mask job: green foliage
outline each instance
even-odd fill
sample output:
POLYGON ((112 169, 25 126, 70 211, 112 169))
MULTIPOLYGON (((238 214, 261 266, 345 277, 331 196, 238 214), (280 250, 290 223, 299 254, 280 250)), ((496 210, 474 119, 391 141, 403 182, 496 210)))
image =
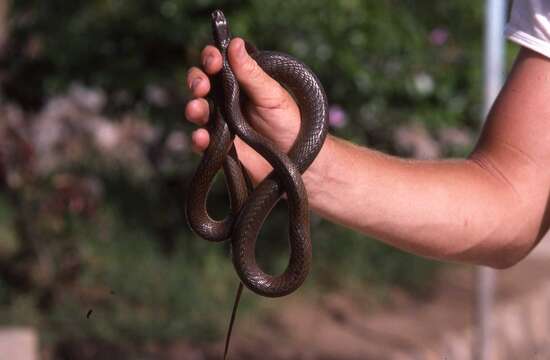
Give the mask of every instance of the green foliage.
MULTIPOLYGON (((321 78, 331 103, 341 106, 347 115, 347 124, 331 131, 354 141, 392 151, 391 131, 396 125, 417 120, 431 129, 449 125, 475 128, 479 116, 482 6, 475 0, 432 1, 422 0, 294 0, 290 1, 130 0, 13 0, 10 43, 1 64, 7 76, 0 76, 2 97, 35 111, 51 97, 62 92, 74 81, 103 89, 108 95, 108 113, 130 112, 143 114, 164 129, 181 126, 187 68, 198 63, 201 48, 210 41, 209 13, 215 6, 225 11, 234 34, 250 40, 260 48, 290 53, 310 66, 321 78), (152 102, 147 89, 157 85, 169 94, 167 102, 152 102)), ((187 160, 176 174, 155 173, 146 184, 116 172, 102 171, 95 162, 82 164, 78 171, 100 173, 107 203, 100 222, 74 223, 63 236, 72 238, 82 253, 84 268, 75 288, 66 289, 46 316, 35 309, 36 294, 16 295, 0 278, 0 305, 11 304, 11 312, 1 318, 39 324, 53 340, 65 337, 91 337, 126 342, 164 340, 182 336, 201 340, 216 338, 224 327, 236 283, 225 246, 216 246, 193 237, 186 229, 181 212, 182 190, 195 164, 187 160), (160 248, 158 239, 167 234, 176 240, 176 247, 160 248), (85 318, 88 310, 93 309, 90 319, 85 318)), ((312 285, 335 287, 349 283, 394 284, 424 290, 435 271, 434 263, 405 254, 326 222, 313 224, 314 265, 312 285)), ((286 215, 282 205, 269 217, 258 248, 261 263, 271 270, 281 268, 286 263, 287 245, 280 237, 286 215)), ((18 245, 8 222, 0 227, 0 249, 18 245)), ((219 185, 214 191, 213 208, 223 209, 227 198, 219 185)), ((147 153, 153 159, 156 148, 147 153)), ((51 245, 41 244, 44 251, 51 245)))
MULTIPOLYGON (((161 341, 184 337, 191 340, 207 340, 218 339, 225 328, 233 297, 238 282, 227 256, 227 246, 213 246, 199 239, 181 239, 180 246, 167 259, 144 232, 126 227, 109 212, 104 211, 99 224, 80 224, 78 228, 80 235, 76 235, 85 264, 85 268, 77 283, 61 289, 55 304, 46 312, 40 312, 36 307, 36 298, 40 292, 32 290, 23 295, 12 292, 0 282, 0 312, 3 322, 38 326, 43 332, 45 341, 49 343, 62 339, 100 339, 114 343, 131 344, 138 347, 146 342, 161 341)), ((249 300, 244 301, 244 311, 249 305, 249 300)))
MULTIPOLYGON (((90 292, 97 291, 96 299, 79 296, 67 296, 57 307, 51 318, 52 329, 63 329, 61 336, 83 335, 93 338, 100 338, 114 342, 130 342, 138 344, 143 341, 172 339, 183 336, 193 339, 211 339, 219 336, 231 305, 231 295, 237 282, 228 262, 224 260, 223 249, 201 246, 201 258, 181 247, 169 259, 165 258, 150 240, 141 233, 122 228, 120 233, 111 234, 115 237, 104 240, 92 239, 87 241, 85 250, 89 266, 81 281, 82 288, 90 292), (87 320, 85 316, 88 310, 85 304, 93 311, 87 320)), ((191 239, 199 244, 198 239, 191 239)))
POLYGON ((478 118, 477 106, 479 99, 478 87, 480 58, 481 8, 476 1, 432 2, 428 1, 328 1, 252 2, 253 16, 245 14, 237 18, 239 33, 252 38, 263 48, 279 49, 290 52, 307 63, 319 74, 328 92, 330 101, 341 105, 350 113, 351 123, 341 134, 361 143, 374 136, 374 141, 388 142, 382 137, 377 139, 371 132, 388 131, 398 122, 417 120, 433 127, 444 124, 470 124, 478 118), (414 83, 419 75, 433 81, 433 89, 419 89, 414 83), (438 33, 442 39, 430 39, 438 33), (282 16, 273 16, 274 12, 282 16))
POLYGON ((384 290, 384 287, 397 285, 417 294, 429 292, 432 288, 432 281, 438 267, 436 262, 413 256, 381 243, 367 238, 351 230, 334 226, 324 220, 316 230, 314 242, 315 260, 313 273, 316 284, 332 289, 336 287, 362 288, 367 284, 371 292, 374 289, 384 290))
MULTIPOLYGON (((387 140, 381 134, 397 122, 417 120, 434 127, 444 124, 461 124, 474 125, 478 117, 480 48, 482 7, 474 0, 438 2, 421 0, 361 1, 304 0, 300 1, 226 1, 222 2, 178 0, 148 1, 100 0, 71 2, 26 0, 13 3, 14 21, 14 37, 24 44, 32 37, 42 41, 40 57, 28 60, 32 64, 40 63, 37 89, 43 89, 43 95, 56 93, 75 80, 106 89, 113 95, 129 92, 132 100, 126 105, 132 106, 144 100, 147 85, 159 84, 181 94, 186 69, 197 63, 200 49, 210 41, 209 13, 215 6, 225 10, 234 34, 249 39, 261 48, 289 52, 309 65, 321 76, 332 103, 341 104, 348 112, 352 121, 341 133, 362 143, 367 139, 387 146, 387 140), (423 79, 434 84, 422 90, 414 83, 423 79)), ((10 60, 14 72, 30 70, 18 57, 10 60)), ((117 96, 111 96, 112 102, 115 106, 117 96)))

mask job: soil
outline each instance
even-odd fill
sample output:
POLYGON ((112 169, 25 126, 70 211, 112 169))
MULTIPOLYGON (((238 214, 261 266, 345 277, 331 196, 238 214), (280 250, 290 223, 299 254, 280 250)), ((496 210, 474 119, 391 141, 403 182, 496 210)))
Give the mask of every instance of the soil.
MULTIPOLYGON (((469 355, 458 357, 441 353, 441 344, 452 334, 460 333, 473 326, 473 306, 475 290, 475 267, 460 265, 450 265, 437 276, 431 295, 420 298, 398 289, 390 289, 384 301, 372 301, 373 296, 364 290, 324 294, 297 294, 286 298, 261 300, 264 315, 237 319, 229 359, 300 360, 437 359, 468 359, 469 355)), ((550 278, 550 239, 542 244, 525 260, 510 269, 497 272, 495 308, 515 303, 538 296, 548 286, 550 278)), ((140 359, 181 360, 221 360, 223 352, 223 343, 201 346, 182 341, 151 349, 140 359)), ((88 349, 78 344, 66 344, 57 348, 56 357, 62 359, 98 359, 109 358, 118 352, 108 346, 92 346, 88 349)), ((550 348, 545 344, 536 348, 537 359, 550 358, 550 348)), ((521 356, 517 351, 510 359, 532 358, 533 349, 522 350, 521 356)), ((466 343, 461 353, 470 355, 470 345, 466 343)), ((126 358, 123 351, 115 357, 121 359, 126 358)), ((248 291, 243 296, 253 296, 248 291)))
MULTIPOLYGON (((248 319, 238 320, 232 345, 230 359, 298 360, 318 359, 323 360, 389 359, 410 358, 407 354, 433 349, 434 358, 442 359, 446 355, 435 353, 449 333, 459 332, 473 325, 473 311, 475 280, 475 267, 452 265, 438 276, 432 296, 420 299, 397 289, 391 290, 385 304, 371 305, 363 294, 325 294, 314 300, 309 296, 292 296, 284 299, 266 300, 268 308, 279 309, 271 311, 271 315, 262 319, 248 319)), ((544 247, 540 246, 525 260, 510 269, 497 271, 495 306, 512 303, 516 300, 536 293, 550 278, 550 240, 544 247)), ((222 343, 206 349, 206 359, 221 359, 222 343)))

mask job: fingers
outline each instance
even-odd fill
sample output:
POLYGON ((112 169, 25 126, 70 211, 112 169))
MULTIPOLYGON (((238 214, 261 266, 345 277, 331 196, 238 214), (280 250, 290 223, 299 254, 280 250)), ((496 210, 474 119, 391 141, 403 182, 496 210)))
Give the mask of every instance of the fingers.
POLYGON ((256 62, 250 56, 246 51, 244 42, 241 38, 236 38, 231 41, 228 50, 228 54, 232 69, 241 86, 255 105, 262 107, 272 108, 281 107, 282 103, 287 100, 288 95, 279 83, 266 74, 256 62))
POLYGON ((209 135, 208 131, 202 128, 195 130, 192 134, 192 150, 197 153, 200 153, 206 150, 209 144, 209 135))
MULTIPOLYGON (((185 115, 187 119, 191 122, 200 126, 207 124, 209 113, 209 106, 207 101, 202 98, 190 100, 187 105, 185 111, 185 115)), ((197 153, 201 153, 206 150, 209 144, 209 132, 205 129, 201 128, 196 130, 192 134, 192 150, 197 153)))
MULTIPOLYGON (((280 84, 265 73, 246 51, 243 39, 236 38, 231 41, 228 50, 228 54, 232 69, 243 90, 247 93, 251 101, 259 107, 270 108, 281 108, 290 97, 280 84)), ((202 62, 202 70, 196 67, 190 69, 187 79, 187 84, 191 91, 194 98, 186 105, 185 116, 192 123, 202 126, 207 123, 209 115, 209 103, 203 98, 212 90, 208 75, 214 75, 222 69, 222 58, 220 52, 213 46, 208 46, 203 49, 201 56, 202 62)), ((198 129, 192 133, 193 151, 202 152, 208 147, 210 139, 208 131, 204 129, 198 129)))
MULTIPOLYGON (((281 104, 288 99, 288 95, 281 85, 265 73, 246 51, 243 40, 239 38, 235 38, 231 42, 228 49, 229 60, 232 66, 233 71, 243 89, 255 105, 268 108, 272 108, 281 107, 281 104)), ((188 74, 187 80, 187 84, 195 98, 205 97, 209 93, 211 86, 208 76, 218 73, 222 67, 222 58, 220 52, 216 47, 209 45, 204 48, 201 54, 202 64, 203 70, 196 67, 191 68, 188 74)))
POLYGON ((208 122, 209 112, 209 105, 205 98, 199 98, 198 99, 194 99, 188 102, 185 109, 185 116, 187 120, 199 126, 204 126, 208 122))
MULTIPOLYGON (((197 67, 192 67, 187 74, 187 85, 191 92, 194 99, 188 102, 185 109, 185 116, 187 120, 199 126, 203 126, 208 122, 209 114, 209 105, 205 98, 212 89, 208 75, 212 75, 220 71, 222 66, 222 58, 220 53, 214 46, 208 46, 203 49, 201 56, 203 68, 202 70, 197 67)), ((209 141, 209 133, 204 129, 198 129, 192 133, 192 147, 194 151, 199 153, 204 151, 208 147, 209 141)))
POLYGON ((215 74, 221 70, 222 66, 222 58, 221 54, 217 48, 211 45, 207 45, 203 50, 201 54, 202 64, 203 68, 207 74, 211 75, 215 74))
POLYGON ((222 67, 222 58, 220 52, 213 46, 208 45, 204 48, 201 54, 203 68, 202 70, 197 67, 192 67, 187 74, 187 84, 192 93, 193 97, 199 98, 200 97, 204 97, 210 92, 210 81, 207 75, 212 75, 220 71, 222 67))
POLYGON ((187 85, 190 90, 193 97, 197 98, 204 97, 209 93, 210 89, 210 82, 207 75, 203 71, 196 67, 192 67, 188 72, 187 77, 187 85))

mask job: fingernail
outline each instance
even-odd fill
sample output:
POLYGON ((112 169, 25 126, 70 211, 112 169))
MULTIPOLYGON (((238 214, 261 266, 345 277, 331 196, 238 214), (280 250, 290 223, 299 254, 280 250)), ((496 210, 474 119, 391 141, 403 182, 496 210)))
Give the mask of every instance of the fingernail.
POLYGON ((213 57, 210 55, 209 55, 204 59, 203 66, 206 70, 209 66, 209 65, 212 61, 213 57))
POLYGON ((195 91, 201 81, 201 78, 197 78, 192 81, 190 89, 193 91, 195 91))
POLYGON ((244 43, 243 41, 239 41, 237 45, 237 54, 239 58, 243 58, 246 54, 245 47, 244 48, 244 43))

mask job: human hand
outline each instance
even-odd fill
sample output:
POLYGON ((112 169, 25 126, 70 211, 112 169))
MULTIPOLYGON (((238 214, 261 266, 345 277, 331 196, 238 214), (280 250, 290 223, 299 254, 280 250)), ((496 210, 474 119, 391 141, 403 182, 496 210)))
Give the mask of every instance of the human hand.
MULTIPOLYGON (((251 57, 246 51, 243 39, 236 38, 231 41, 228 50, 228 57, 233 71, 242 89, 248 97, 248 101, 243 104, 243 113, 251 125, 261 134, 270 140, 285 153, 289 151, 297 136, 300 126, 300 111, 292 96, 276 81, 267 75, 251 57)), ((194 67, 189 70, 187 77, 187 84, 195 98, 187 103, 185 111, 186 118, 191 122, 201 126, 205 126, 209 118, 209 105, 205 98, 211 90, 211 84, 208 76, 217 74, 222 69, 222 58, 218 49, 213 46, 206 46, 201 53, 202 69, 194 67)), ((239 158, 248 171, 254 183, 261 181, 271 170, 271 165, 237 136, 234 142, 239 158)), ((198 152, 202 152, 208 147, 210 139, 208 131, 203 128, 194 131, 192 135, 193 149, 198 152)))

